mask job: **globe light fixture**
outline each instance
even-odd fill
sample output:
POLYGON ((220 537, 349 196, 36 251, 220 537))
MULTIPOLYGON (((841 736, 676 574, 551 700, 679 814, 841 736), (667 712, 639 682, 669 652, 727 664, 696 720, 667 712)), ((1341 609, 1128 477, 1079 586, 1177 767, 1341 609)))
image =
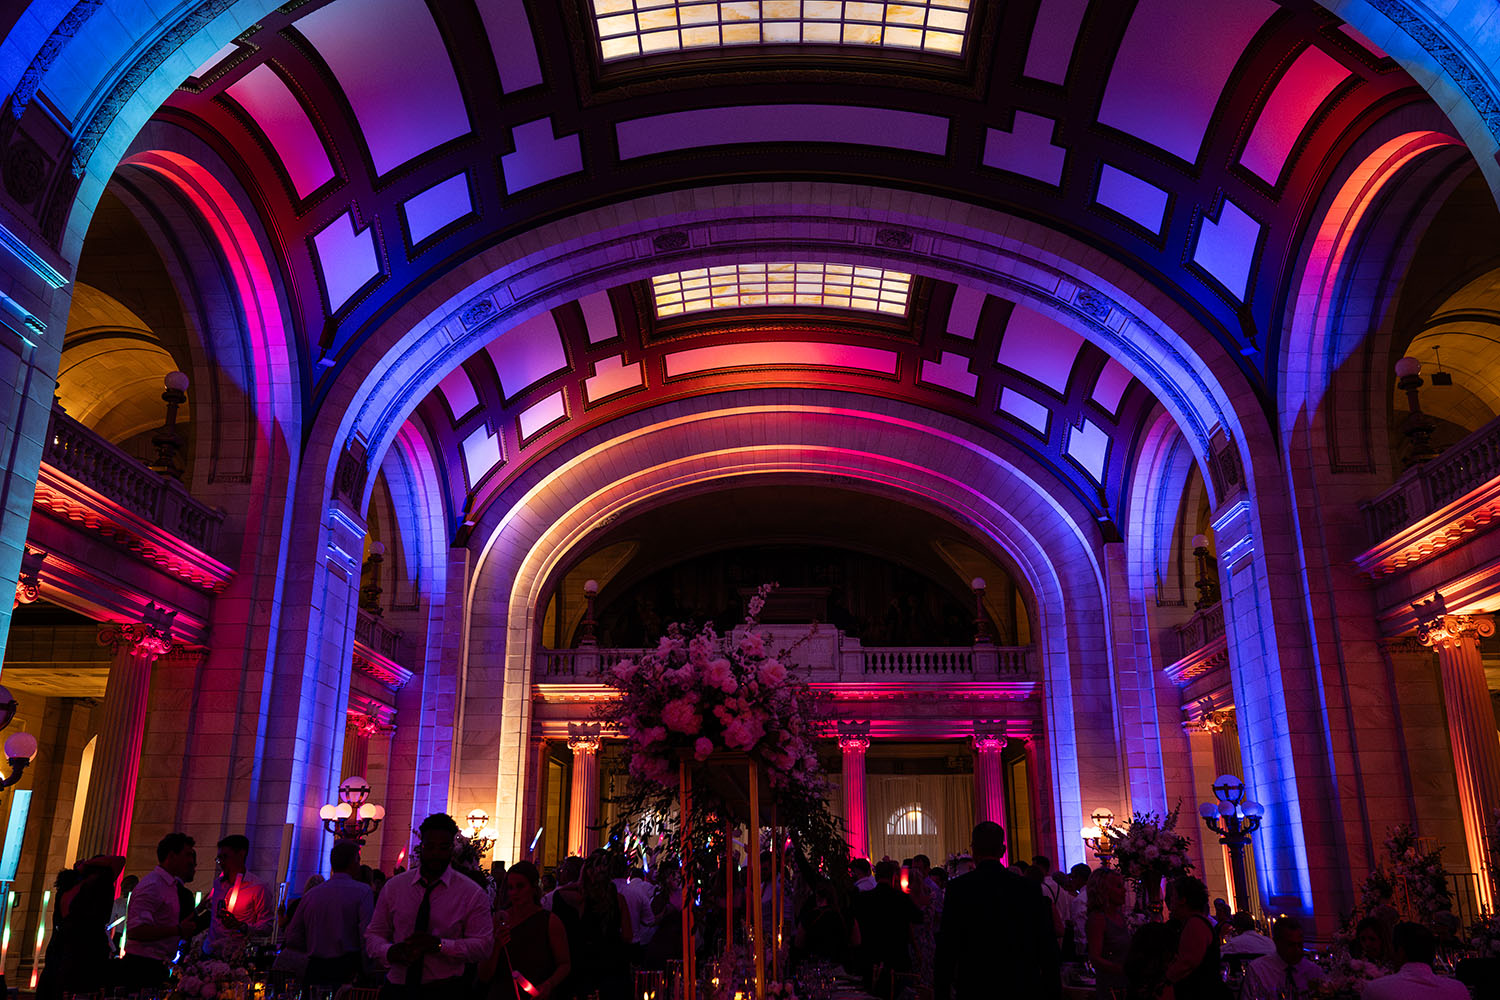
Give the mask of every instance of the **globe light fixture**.
POLYGON ((1114 842, 1123 835, 1123 830, 1114 827, 1114 817, 1111 810, 1102 807, 1095 810, 1090 817, 1090 824, 1082 829, 1082 834, 1086 847, 1093 851, 1102 867, 1109 868, 1114 854, 1114 842))
POLYGON ((1229 849, 1236 912, 1247 912, 1249 908, 1248 879, 1245 864, 1245 849, 1264 818, 1264 807, 1248 797, 1246 786, 1238 776, 1226 774, 1218 777, 1212 786, 1217 801, 1200 803, 1199 813, 1209 831, 1219 837, 1221 843, 1229 849))
POLYGON ((385 816, 385 811, 382 806, 368 802, 371 792, 370 784, 361 776, 351 776, 344 779, 338 790, 339 803, 335 804, 326 804, 320 808, 320 817, 324 824, 325 830, 339 839, 352 840, 363 845, 366 837, 376 829, 385 816))
POLYGON ((475 849, 481 859, 490 851, 498 837, 498 833, 490 824, 490 816, 482 809, 476 808, 468 813, 466 820, 468 824, 468 839, 475 849))

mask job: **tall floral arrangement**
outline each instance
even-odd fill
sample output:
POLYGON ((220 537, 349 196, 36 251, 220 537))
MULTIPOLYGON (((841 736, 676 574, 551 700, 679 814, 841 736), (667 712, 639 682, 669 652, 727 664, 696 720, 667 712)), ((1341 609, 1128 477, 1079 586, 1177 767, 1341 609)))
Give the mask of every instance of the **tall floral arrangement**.
MULTIPOLYGON (((827 811, 827 788, 814 746, 820 701, 788 661, 789 651, 773 651, 766 636, 755 629, 767 595, 776 585, 764 584, 749 602, 743 628, 723 637, 708 623, 695 633, 674 622, 653 649, 609 667, 602 678, 619 696, 599 709, 599 718, 628 738, 633 751, 627 768, 632 783, 620 802, 622 817, 617 834, 624 836, 631 816, 675 816, 679 766, 683 759, 702 763, 721 751, 741 752, 755 759, 768 777, 778 811, 778 819, 801 848, 834 871, 846 870, 847 851, 841 823, 827 811)), ((695 787, 692 799, 695 829, 704 830, 735 815, 735 804, 715 799, 708 787, 695 787)), ((671 840, 677 824, 671 823, 662 832, 671 840)))
POLYGON ((1191 873, 1193 867, 1188 858, 1190 839, 1176 830, 1180 806, 1165 814, 1135 812, 1123 835, 1114 841, 1114 854, 1122 874, 1127 878, 1136 879, 1148 884, 1158 884, 1163 879, 1170 879, 1191 873))
POLYGON ((1430 924, 1435 913, 1450 909, 1452 901, 1448 885, 1448 873, 1442 864, 1440 847, 1432 850, 1424 850, 1412 827, 1399 825, 1391 829, 1384 843, 1386 860, 1367 876, 1362 885, 1359 912, 1365 914, 1373 913, 1382 906, 1393 906, 1407 918, 1430 924))
MULTIPOLYGON (((802 707, 810 701, 810 688, 767 645, 765 637, 749 628, 737 639, 719 636, 710 623, 691 636, 674 622, 653 650, 613 665, 605 680, 619 692, 619 700, 605 708, 604 716, 631 741, 633 751, 629 764, 630 775, 666 788, 675 787, 680 753, 687 751, 699 762, 724 749, 748 753, 767 769, 773 786, 807 785, 817 781, 818 763, 802 707)), ((755 625, 771 585, 763 585, 749 603, 746 625, 755 625)))

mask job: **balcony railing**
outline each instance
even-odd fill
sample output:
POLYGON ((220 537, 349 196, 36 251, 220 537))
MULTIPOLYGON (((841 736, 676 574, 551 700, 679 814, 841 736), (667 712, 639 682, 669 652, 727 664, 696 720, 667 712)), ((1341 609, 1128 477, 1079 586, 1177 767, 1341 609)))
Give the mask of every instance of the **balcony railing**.
POLYGON ((54 406, 44 446, 42 462, 115 503, 131 513, 162 528, 203 553, 216 557, 224 512, 197 500, 178 482, 151 471, 142 461, 112 444, 54 406))
MULTIPOLYGON (((969 647, 863 647, 858 640, 828 628, 817 639, 797 646, 787 656, 809 681, 824 682, 858 679, 905 679, 999 681, 1028 681, 1034 679, 1034 647, 1000 647, 985 645, 969 647)), ((642 655, 642 649, 586 648, 537 651, 535 662, 536 680, 543 682, 596 679, 623 659, 642 655)), ((807 626, 788 630, 783 626, 773 626, 770 631, 806 634, 807 626)))
POLYGON ((1448 449, 1437 458, 1408 470, 1394 485, 1372 500, 1362 505, 1372 546, 1377 545, 1396 533, 1500 475, 1500 421, 1496 419, 1448 449))
POLYGON ((1197 612, 1186 622, 1175 629, 1177 647, 1175 652, 1174 661, 1183 659, 1225 634, 1224 605, 1222 601, 1197 612))
POLYGON ((401 653, 401 640, 403 632, 390 626, 378 616, 360 607, 355 624, 355 637, 357 641, 373 651, 403 666, 409 666, 401 653))

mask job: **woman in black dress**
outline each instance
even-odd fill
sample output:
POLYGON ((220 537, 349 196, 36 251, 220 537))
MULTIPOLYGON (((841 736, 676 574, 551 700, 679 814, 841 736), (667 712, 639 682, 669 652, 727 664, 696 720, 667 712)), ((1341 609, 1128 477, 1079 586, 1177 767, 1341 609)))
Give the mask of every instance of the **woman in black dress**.
POLYGON ((568 987, 574 997, 586 997, 592 992, 598 992, 600 1000, 627 1000, 631 991, 629 948, 633 933, 629 913, 611 880, 609 854, 599 849, 586 861, 579 885, 559 888, 553 897, 553 910, 571 930, 570 947, 581 959, 574 966, 568 987))
POLYGON ((522 861, 510 867, 504 875, 508 909, 495 913, 495 943, 490 959, 480 965, 480 978, 491 982, 490 996, 495 1000, 515 997, 515 982, 520 982, 524 991, 543 1000, 559 1000, 563 997, 562 986, 570 972, 570 954, 565 930, 560 918, 540 906, 539 875, 532 862, 522 861), (516 981, 511 973, 518 973, 521 979, 516 981))
POLYGON ((109 956, 109 940, 106 931, 115 897, 115 886, 125 862, 123 857, 101 856, 78 862, 73 869, 60 873, 56 883, 56 901, 53 912, 53 928, 36 994, 39 1000, 57 1000, 67 993, 91 993, 104 988, 109 956))
POLYGON ((1160 993, 1161 1000, 1229 1000, 1229 991, 1222 978, 1219 944, 1214 925, 1209 916, 1209 899, 1206 885, 1194 876, 1182 876, 1171 883, 1169 893, 1172 919, 1181 925, 1176 954, 1166 968, 1166 982, 1160 993))

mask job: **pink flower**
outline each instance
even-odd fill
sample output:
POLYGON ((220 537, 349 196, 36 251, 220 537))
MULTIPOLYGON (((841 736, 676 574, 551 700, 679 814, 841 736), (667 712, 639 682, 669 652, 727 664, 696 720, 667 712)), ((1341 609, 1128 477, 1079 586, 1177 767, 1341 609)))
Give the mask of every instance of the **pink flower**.
POLYGON ((678 698, 667 703, 662 712, 662 721, 668 729, 690 735, 700 733, 702 726, 702 717, 697 711, 693 700, 686 698, 678 698))
POLYGON ((729 694, 735 693, 739 685, 733 674, 732 666, 727 659, 719 658, 709 662, 704 673, 704 681, 707 686, 717 688, 729 694))
POLYGON ((749 716, 740 716, 727 725, 725 729, 725 743, 732 749, 748 751, 759 741, 763 734, 763 726, 760 722, 749 716))
POLYGON ((695 759, 701 762, 707 759, 713 752, 714 748, 712 743, 707 737, 700 737, 695 741, 694 750, 695 759))
POLYGON ((646 746, 665 741, 667 734, 666 729, 660 726, 644 728, 637 734, 637 738, 642 745, 646 746))
POLYGON ((778 661, 773 659, 766 661, 760 665, 758 672, 760 683, 768 687, 778 687, 785 681, 787 674, 786 668, 778 661))
POLYGON ((612 670, 613 675, 619 680, 623 682, 629 682, 634 676, 640 667, 632 660, 627 659, 615 664, 612 670))
POLYGON ((759 658, 765 655, 764 641, 762 636, 752 632, 746 634, 742 639, 740 645, 741 652, 748 657, 759 658))

